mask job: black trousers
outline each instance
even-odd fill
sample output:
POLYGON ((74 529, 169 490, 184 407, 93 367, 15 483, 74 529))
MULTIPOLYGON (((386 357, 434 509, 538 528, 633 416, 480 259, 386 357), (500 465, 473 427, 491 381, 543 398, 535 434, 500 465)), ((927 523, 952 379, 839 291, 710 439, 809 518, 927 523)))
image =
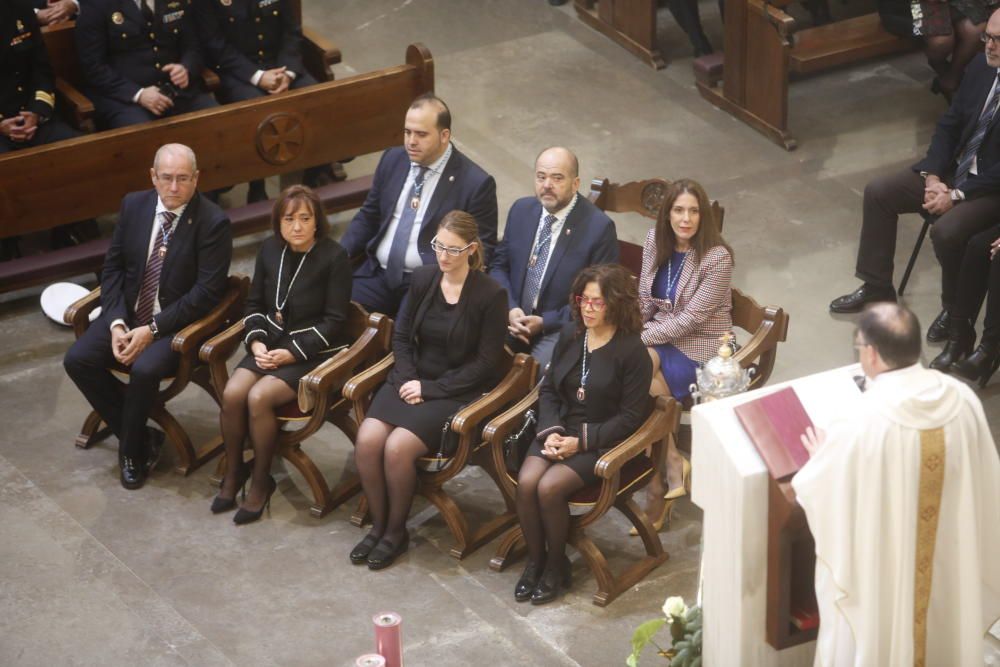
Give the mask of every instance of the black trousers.
MULTIPOLYGON (((876 179, 865 186, 862 228, 855 275, 868 284, 892 288, 898 221, 899 214, 923 212, 924 179, 908 168, 876 179)), ((956 204, 952 209, 938 218, 931 228, 930 236, 942 270, 942 289, 941 298, 943 307, 950 308, 955 302, 961 264, 968 240, 975 234, 996 223, 1000 216, 1000 195, 989 195, 956 204)))
POLYGON ((376 259, 369 257, 359 270, 354 273, 352 280, 352 300, 361 305, 369 312, 378 312, 395 319, 402 302, 408 291, 411 277, 410 272, 404 272, 401 286, 391 289, 386 280, 386 272, 381 267, 376 259))
POLYGON ((993 241, 1000 237, 1000 225, 996 225, 975 235, 969 240, 964 254, 953 315, 975 321, 985 297, 986 308, 982 341, 994 344, 1000 343, 1000 257, 994 260, 990 259, 990 247, 993 241))
POLYGON ((32 139, 27 141, 13 141, 6 137, 0 137, 0 154, 21 149, 38 146, 79 136, 80 133, 61 121, 54 119, 39 125, 32 139))
MULTIPOLYGON (((266 92, 253 84, 227 73, 219 73, 220 83, 217 93, 218 99, 224 104, 267 96, 266 92)), ((296 76, 290 87, 292 91, 308 86, 317 84, 316 80, 305 71, 296 76)))
POLYGON ((102 129, 113 129, 152 121, 194 111, 201 110, 218 106, 214 98, 206 92, 193 92, 178 97, 171 108, 162 116, 158 117, 136 103, 126 105, 111 99, 96 97, 92 97, 98 117, 99 125, 102 129))
POLYGON ((155 340, 140 354, 131 367, 128 384, 122 383, 108 370, 114 362, 111 346, 110 321, 101 315, 70 348, 64 357, 64 366, 69 376, 93 408, 109 426, 119 440, 119 455, 132 458, 140 464, 145 463, 149 454, 145 428, 149 414, 156 403, 160 381, 178 371, 180 355, 171 350, 172 337, 168 336, 155 340))

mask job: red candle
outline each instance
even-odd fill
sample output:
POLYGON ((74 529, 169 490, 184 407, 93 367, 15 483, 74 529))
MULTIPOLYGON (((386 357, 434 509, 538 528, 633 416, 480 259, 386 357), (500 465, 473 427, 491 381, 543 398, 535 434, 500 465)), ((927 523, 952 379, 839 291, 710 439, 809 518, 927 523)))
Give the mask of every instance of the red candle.
POLYGON ((401 616, 393 612, 385 612, 374 615, 373 620, 375 628, 376 652, 385 658, 385 667, 402 667, 401 616))
POLYGON ((376 654, 367 654, 356 658, 355 667, 385 667, 386 663, 384 658, 380 655, 376 654))

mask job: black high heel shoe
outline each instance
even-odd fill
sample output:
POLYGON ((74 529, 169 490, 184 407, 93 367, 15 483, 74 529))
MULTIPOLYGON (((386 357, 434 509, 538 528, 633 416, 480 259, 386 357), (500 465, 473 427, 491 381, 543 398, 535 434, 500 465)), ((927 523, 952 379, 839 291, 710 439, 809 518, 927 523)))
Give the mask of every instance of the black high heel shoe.
POLYGON ((977 381, 980 388, 984 388, 1000 365, 1000 344, 980 343, 972 354, 966 358, 955 363, 951 367, 952 372, 971 381, 977 381))
POLYGON ((528 601, 532 596, 533 591, 537 588, 544 568, 543 565, 535 563, 529 559, 524 570, 515 587, 514 596, 516 601, 521 602, 528 601))
POLYGON ((967 318, 959 318, 951 316, 949 326, 949 337, 942 352, 930 362, 929 368, 945 373, 949 373, 954 365, 969 355, 972 351, 975 340, 975 331, 971 321, 967 318))
MULTIPOLYGON (((226 498, 218 494, 213 500, 210 509, 213 514, 218 514, 230 511, 237 507, 236 498, 226 498)), ((250 475, 250 470, 245 466, 243 466, 241 475, 243 478, 240 484, 240 493, 241 499, 245 500, 246 494, 246 483, 250 475)), ((225 480, 224 478, 220 488, 224 484, 225 480)))
POLYGON ((532 605, 539 605, 548 603, 558 598, 571 584, 571 565, 568 558, 563 556, 561 566, 556 568, 548 567, 532 593, 530 600, 532 605))
POLYGON ((269 476, 270 485, 270 489, 267 494, 264 504, 259 510, 255 511, 248 510, 242 506, 236 513, 233 520, 236 525, 243 525, 254 522, 260 519, 264 511, 269 509, 271 498, 277 486, 276 480, 269 476))

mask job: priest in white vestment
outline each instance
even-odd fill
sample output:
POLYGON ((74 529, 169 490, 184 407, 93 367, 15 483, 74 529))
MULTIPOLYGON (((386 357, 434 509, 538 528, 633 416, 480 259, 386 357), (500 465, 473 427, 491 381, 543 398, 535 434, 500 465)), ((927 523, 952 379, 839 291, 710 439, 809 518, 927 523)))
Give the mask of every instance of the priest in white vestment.
POLYGON ((810 431, 803 439, 812 457, 791 481, 815 539, 817 560, 815 580, 820 617, 815 663, 816 667, 982 667, 985 635, 1000 615, 1000 460, 980 403, 974 392, 958 380, 920 366, 920 325, 910 310, 885 302, 865 310, 860 319, 855 343, 868 382, 858 413, 846 414, 825 433, 810 431))

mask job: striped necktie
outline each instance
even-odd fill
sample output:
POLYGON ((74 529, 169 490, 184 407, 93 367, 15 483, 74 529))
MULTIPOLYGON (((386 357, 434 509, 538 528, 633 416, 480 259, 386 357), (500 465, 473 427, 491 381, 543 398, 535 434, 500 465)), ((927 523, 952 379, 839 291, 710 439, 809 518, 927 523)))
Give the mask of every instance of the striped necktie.
POLYGON ((549 252, 552 236, 552 227, 557 220, 557 216, 549 214, 545 216, 539 235, 538 242, 535 249, 530 258, 524 286, 522 290, 521 307, 526 314, 530 314, 534 309, 534 305, 538 295, 549 257, 549 252))
POLYGON ((960 189, 968 178, 975 158, 989 128, 996 114, 1000 97, 1000 81, 994 87, 992 96, 986 104, 980 116, 975 130, 968 141, 959 158, 954 183, 955 189, 960 189))
POLYGON ((154 305, 157 295, 163 262, 172 232, 173 223, 177 217, 175 213, 163 210, 160 214, 161 220, 161 225, 152 250, 146 265, 135 314, 135 325, 140 326, 149 324, 153 316, 154 305))

